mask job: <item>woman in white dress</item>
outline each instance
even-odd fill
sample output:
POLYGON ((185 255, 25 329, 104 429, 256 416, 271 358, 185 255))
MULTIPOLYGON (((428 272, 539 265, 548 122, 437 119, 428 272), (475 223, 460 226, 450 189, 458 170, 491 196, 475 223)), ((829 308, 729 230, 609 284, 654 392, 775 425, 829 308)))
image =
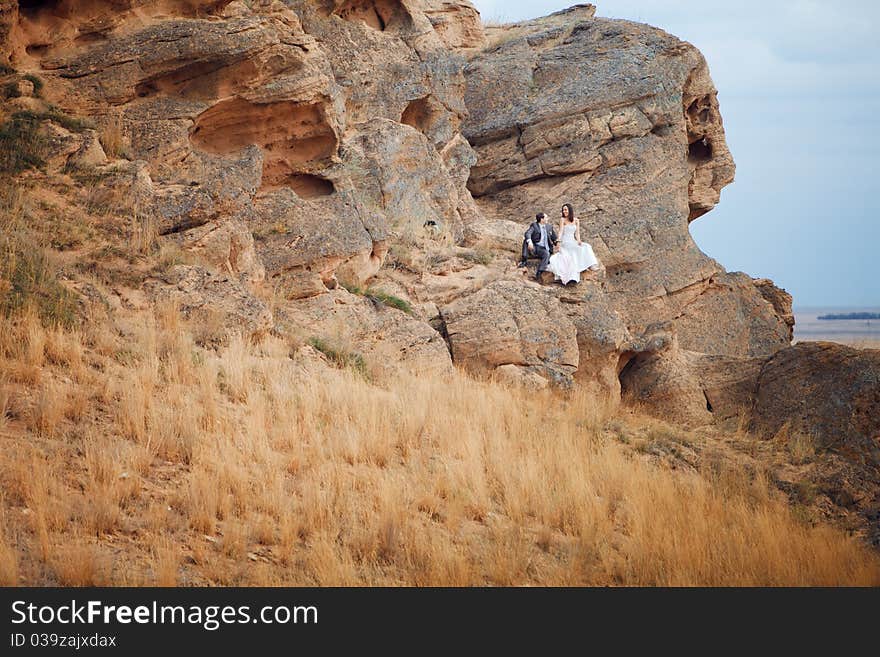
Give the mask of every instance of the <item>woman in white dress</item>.
POLYGON ((549 269, 564 286, 572 282, 580 283, 580 273, 587 270, 599 270, 599 263, 590 245, 581 241, 579 220, 575 215, 573 207, 569 204, 565 204, 562 208, 562 215, 559 233, 561 237, 560 250, 550 257, 549 269))

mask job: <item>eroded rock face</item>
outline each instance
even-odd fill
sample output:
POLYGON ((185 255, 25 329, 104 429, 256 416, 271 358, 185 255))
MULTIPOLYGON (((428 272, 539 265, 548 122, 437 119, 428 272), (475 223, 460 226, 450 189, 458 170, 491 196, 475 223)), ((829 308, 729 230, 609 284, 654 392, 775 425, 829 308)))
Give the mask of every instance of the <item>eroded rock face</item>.
POLYGON ((0 0, 0 63, 8 63, 11 49, 10 36, 18 22, 18 0, 0 0))
MULTIPOLYGON (((517 251, 524 226, 539 208, 552 214, 564 199, 579 208, 584 231, 605 266, 601 279, 570 291, 527 287, 527 302, 504 296, 500 304, 534 305, 520 316, 558 310, 575 328, 578 357, 543 363, 494 363, 532 367, 568 384, 571 377, 606 394, 619 394, 617 375, 650 325, 668 321, 683 351, 733 357, 769 355, 791 341, 790 308, 782 291, 739 274, 729 274, 698 250, 688 234, 688 222, 712 208, 734 173, 713 88, 703 57, 692 47, 650 26, 595 18, 593 6, 582 6, 518 26, 489 29, 489 46, 477 14, 468 2, 440 0, 325 0, 253 3, 170 0, 99 0, 77 7, 65 1, 8 9, 10 58, 18 67, 39 67, 48 98, 68 111, 96 117, 98 132, 81 136, 58 130, 55 168, 77 166, 107 169, 96 135, 118 125, 128 158, 145 164, 137 205, 152 212, 160 233, 181 243, 204 266, 251 286, 267 279, 288 302, 303 301, 346 285, 394 284, 422 305, 444 309, 495 284, 520 285, 494 253, 517 251), (437 251, 465 242, 478 248, 466 258, 455 258, 452 272, 426 264, 437 251), (385 270, 389 252, 400 262, 422 262, 417 268, 385 270), (401 250, 431 252, 415 260, 401 250)), ((472 356, 451 338, 462 364, 472 356)))
POLYGON ((487 43, 480 15, 470 2, 455 0, 421 2, 422 9, 441 39, 451 50, 469 52, 483 47, 487 43))
MULTIPOLYGON (((596 17, 593 5, 580 5, 539 20, 484 30, 476 10, 465 0, 64 0, 31 2, 0 0, 0 118, 28 110, 45 145, 45 168, 25 174, 63 189, 75 175, 95 181, 89 200, 156 227, 164 247, 174 242, 195 264, 167 266, 130 294, 140 305, 169 299, 204 329, 203 342, 215 343, 235 332, 257 337, 271 331, 330 350, 361 355, 369 372, 405 369, 440 377, 455 365, 529 388, 580 386, 609 399, 631 398, 656 415, 690 426, 751 416, 753 430, 769 435, 801 431, 842 454, 842 471, 856 473, 841 490, 878 489, 878 362, 874 354, 825 345, 790 345, 794 321, 791 296, 768 281, 728 272, 696 247, 688 226, 712 209, 735 174, 712 81, 702 55, 690 45, 650 26, 596 17), (540 210, 557 222, 562 202, 573 203, 602 266, 573 288, 537 284, 514 266, 526 226, 540 210), (387 306, 371 287, 411 304, 412 314, 387 306), (51 104, 89 123, 61 120, 51 104), (272 310, 260 300, 272 292, 272 310)), ((330 357, 304 345, 295 357, 305 369, 327 367, 330 357)), ((874 513, 878 503, 864 499, 861 508, 874 513)), ((88 289, 88 282, 71 281, 73 289, 88 289)))
POLYGON ((226 313, 258 332, 267 325, 253 290, 265 281, 277 290, 287 326, 329 331, 324 315, 349 322, 349 339, 385 359, 449 365, 434 327, 444 330, 456 363, 534 384, 536 375, 566 387, 574 382, 615 398, 623 386, 663 408, 669 395, 682 401, 682 421, 701 422, 746 400, 753 365, 791 343, 791 297, 770 282, 730 273, 698 250, 687 225, 711 209, 735 173, 706 61, 693 47, 653 27, 595 17, 595 8, 581 5, 540 20, 484 31, 471 4, 456 0, 308 0, 241 2, 182 0, 97 0, 81 5, 64 0, 49 3, 0 3, 0 22, 8 59, 18 70, 39 70, 47 100, 96 121, 98 129, 73 133, 49 122, 52 169, 95 169, 109 190, 130 183, 132 211, 150 210, 162 235, 179 243, 199 264, 166 280, 192 308, 210 305, 221 287, 228 286, 226 313), (562 201, 573 202, 605 270, 570 290, 527 282, 511 267, 525 226, 539 209, 555 216, 562 201), (338 288, 339 283, 394 289, 421 309, 417 318, 401 317, 338 288), (104 152, 105 133, 116 127, 122 148, 104 152), (396 338, 376 342, 370 334, 390 331, 396 338), (744 375, 724 378, 725 367, 744 375), (655 340, 659 324, 669 337, 655 340))
POLYGON ((637 403, 654 415, 665 417, 676 423, 688 426, 698 426, 712 422, 713 418, 710 404, 691 363, 690 354, 681 350, 674 340, 668 347, 660 351, 639 356, 630 361, 621 373, 622 392, 628 401, 637 403))
POLYGON ((572 202, 580 216, 583 238, 591 242, 607 269, 606 290, 632 334, 638 335, 655 322, 673 321, 683 348, 714 354, 751 355, 772 353, 790 342, 790 329, 777 311, 745 277, 728 274, 695 246, 687 225, 716 205, 722 188, 734 179, 734 163, 726 144, 715 91, 703 57, 695 48, 655 28, 625 21, 596 18, 594 6, 579 6, 542 19, 490 31, 490 46, 470 61, 466 70, 469 117, 463 129, 479 156, 468 184, 487 220, 518 220, 524 224, 542 209, 556 222, 562 202, 572 202))
POLYGON ((769 288, 757 288, 752 279, 743 273, 718 273, 695 288, 679 295, 691 297, 685 302, 679 301, 680 313, 672 322, 679 336, 681 346, 687 350, 707 354, 746 357, 771 354, 789 345, 791 341, 793 320, 790 326, 786 320, 791 317, 790 295, 786 313, 782 306, 775 306, 773 300, 780 304, 787 293, 776 289, 781 298, 768 300, 760 290, 769 288))
MULTIPOLYGON (((357 184, 379 171, 388 187, 407 174, 431 178, 424 189, 408 185, 409 207, 381 208, 395 228, 404 213, 412 215, 442 198, 436 219, 461 234, 463 212, 473 215, 474 206, 464 187, 474 155, 459 131, 464 112, 462 60, 448 50, 447 42, 468 45, 481 34, 476 12, 466 3, 409 3, 393 0, 330 2, 185 2, 137 0, 114 2, 97 0, 79 8, 69 1, 29 5, 20 17, 9 7, 11 58, 16 66, 38 68, 47 79, 47 97, 69 112, 95 116, 103 128, 111 119, 121 121, 131 157, 147 161, 155 185, 162 232, 180 232, 224 217, 253 215, 253 198, 291 189, 300 201, 315 201, 349 190, 347 198, 329 203, 333 210, 361 216, 371 232, 376 225, 372 195, 357 193, 357 184), (360 172, 343 151, 357 151, 366 140, 374 170, 360 172), (377 140, 374 120, 412 128, 417 135, 403 139, 389 127, 377 140), (434 29, 426 11, 430 11, 440 31, 434 29)), ((384 239, 377 236, 358 250, 330 254, 337 264, 374 257, 372 243, 384 239)))
POLYGON ((705 425, 720 420, 747 418, 751 410, 758 387, 758 379, 767 357, 753 358, 700 353, 682 349, 675 336, 670 333, 652 349, 636 356, 627 363, 620 376, 623 395, 652 414, 691 427, 705 425))
POLYGON ((265 267, 255 251, 253 234, 243 222, 232 219, 207 223, 192 230, 175 235, 181 246, 218 270, 237 276, 241 282, 251 285, 261 283, 266 277, 265 267))
MULTIPOLYGON (((0 3, 0 32, 4 55, 18 71, 35 71, 45 83, 44 98, 72 115, 91 117, 98 130, 77 135, 49 122, 44 128, 54 141, 49 170, 93 169, 108 186, 122 180, 118 172, 133 167, 142 182, 131 202, 132 211, 151 213, 160 234, 179 243, 202 267, 153 286, 155 293, 167 296, 170 284, 189 309, 212 304, 226 276, 234 306, 258 306, 253 287, 267 280, 290 304, 331 293, 340 281, 361 286, 379 272, 394 239, 419 240, 430 227, 429 238, 455 242, 478 212, 466 185, 476 155, 460 131, 465 116, 463 58, 453 51, 477 48, 484 39, 478 14, 469 3, 398 0, 231 1, 227 0, 93 0, 85 4, 61 0, 49 3, 0 3), (117 131, 121 152, 103 153, 100 140, 108 131, 117 131)), ((385 326, 364 316, 377 311, 368 303, 353 321, 358 341, 385 326)), ((261 313, 223 307, 231 322, 240 316, 248 331, 263 329, 261 313)), ((442 363, 449 364, 449 354, 433 354, 442 363)), ((33 99, 34 111, 41 111, 43 100, 33 99)), ((421 327, 436 339, 435 331, 426 323, 421 327)))
POLYGON ((605 397, 614 400, 620 399, 620 384, 619 373, 629 355, 643 352, 647 343, 639 344, 633 338, 621 317, 602 288, 601 281, 593 279, 582 283, 578 292, 565 290, 559 297, 562 306, 576 328, 579 351, 579 363, 575 377, 579 385, 586 388, 597 398, 605 397))

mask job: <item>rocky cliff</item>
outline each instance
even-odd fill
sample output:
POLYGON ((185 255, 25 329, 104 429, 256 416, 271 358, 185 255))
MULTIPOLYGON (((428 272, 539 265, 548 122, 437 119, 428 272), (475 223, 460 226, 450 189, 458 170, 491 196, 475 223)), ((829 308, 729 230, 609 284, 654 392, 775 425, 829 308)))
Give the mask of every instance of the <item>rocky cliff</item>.
MULTIPOLYGON (((735 171, 707 62, 693 46, 651 26, 596 17, 593 5, 580 5, 539 20, 485 30, 469 2, 440 0, 115 0, 0 2, 0 37, 7 70, 6 119, 36 121, 48 146, 42 167, 19 175, 28 184, 88 179, 90 198, 115 193, 117 215, 138 218, 117 228, 122 242, 148 227, 188 256, 150 269, 140 278, 115 281, 114 293, 124 298, 172 299, 189 315, 208 317, 226 332, 268 333, 341 341, 379 368, 440 373, 456 365, 528 385, 583 386, 618 400, 622 391, 655 412, 691 425, 751 412, 761 428, 779 429, 765 418, 788 390, 781 366, 813 358, 807 350, 792 349, 791 297, 768 281, 728 272, 696 247, 688 228, 714 207, 735 171), (524 228, 537 210, 556 218, 561 203, 572 202, 604 268, 573 289, 533 282, 514 266, 524 228)), ((872 458, 879 428, 869 413, 851 428, 872 458)), ((72 288, 87 290, 70 275, 72 288)))

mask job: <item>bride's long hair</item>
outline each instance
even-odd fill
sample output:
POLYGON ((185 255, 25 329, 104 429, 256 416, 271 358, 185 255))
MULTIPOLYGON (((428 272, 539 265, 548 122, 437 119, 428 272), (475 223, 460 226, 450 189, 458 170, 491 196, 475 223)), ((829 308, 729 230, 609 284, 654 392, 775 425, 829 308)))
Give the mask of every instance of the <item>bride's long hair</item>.
POLYGON ((564 220, 573 223, 575 219, 575 214, 573 206, 569 203, 567 203, 562 206, 568 209, 568 217, 564 220))

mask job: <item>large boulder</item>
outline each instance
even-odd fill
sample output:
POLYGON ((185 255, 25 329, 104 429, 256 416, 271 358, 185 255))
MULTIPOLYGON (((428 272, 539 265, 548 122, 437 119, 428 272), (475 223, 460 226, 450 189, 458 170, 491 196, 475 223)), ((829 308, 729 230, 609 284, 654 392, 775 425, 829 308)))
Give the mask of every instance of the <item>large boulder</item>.
POLYGON ((268 333, 273 327, 273 316, 265 304, 257 298, 232 274, 220 272, 213 272, 201 266, 187 265, 174 265, 160 279, 148 282, 148 288, 156 299, 174 304, 197 328, 205 343, 222 343, 234 334, 241 334, 250 339, 258 339, 268 333))
POLYGON ((690 427, 709 424, 719 420, 748 417, 758 388, 758 380, 765 357, 756 358, 703 354, 682 349, 673 336, 657 350, 650 350, 637 355, 627 362, 620 376, 623 397, 653 415, 690 427))
POLYGON ((657 349, 634 355, 621 370, 620 378, 623 397, 629 404, 634 404, 653 415, 687 426, 697 426, 710 423, 713 419, 710 405, 698 378, 692 369, 688 353, 681 350, 674 334, 664 333, 656 339, 657 349))
POLYGON ((440 376, 452 371, 452 359, 442 336, 427 323, 364 295, 350 293, 339 288, 330 292, 280 306, 277 312, 278 328, 304 342, 318 344, 355 362, 360 362, 360 356, 368 373, 377 372, 387 375, 400 370, 425 376, 440 376))
POLYGON ((474 294, 461 298, 442 308, 441 312, 454 361, 472 371, 488 373, 504 365, 513 365, 535 371, 550 381, 563 386, 570 385, 580 362, 577 329, 558 300, 533 283, 506 280, 493 283, 474 294))
POLYGON ((766 362, 761 371, 752 413, 752 429, 771 437, 783 428, 813 437, 818 445, 846 454, 852 460, 880 465, 880 350, 856 349, 833 343, 799 343, 776 354, 766 362))

